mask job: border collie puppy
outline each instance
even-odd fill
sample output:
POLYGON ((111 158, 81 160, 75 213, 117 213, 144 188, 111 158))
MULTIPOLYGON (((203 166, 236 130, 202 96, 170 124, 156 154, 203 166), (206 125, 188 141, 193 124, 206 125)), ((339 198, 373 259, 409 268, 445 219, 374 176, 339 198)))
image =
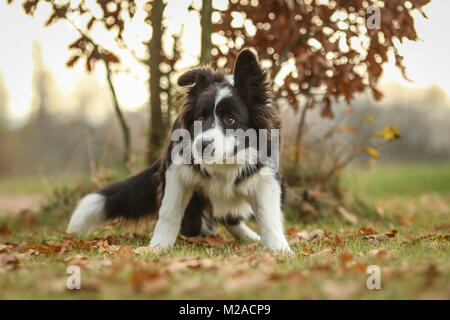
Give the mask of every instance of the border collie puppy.
POLYGON ((243 50, 237 58, 233 75, 225 75, 207 68, 197 68, 184 73, 178 80, 179 86, 189 86, 186 102, 174 123, 170 139, 162 158, 141 173, 86 196, 80 201, 71 218, 67 231, 71 233, 87 232, 107 220, 119 217, 134 220, 159 210, 159 217, 149 246, 166 249, 174 245, 179 232, 187 236, 208 235, 216 234, 215 222, 221 223, 236 239, 246 241, 261 241, 266 250, 291 252, 283 230, 282 202, 284 198, 284 190, 277 164, 272 159, 278 156, 280 122, 271 100, 270 89, 265 72, 261 68, 255 55, 249 50, 243 50), (241 220, 255 218, 261 237, 245 225, 241 220))

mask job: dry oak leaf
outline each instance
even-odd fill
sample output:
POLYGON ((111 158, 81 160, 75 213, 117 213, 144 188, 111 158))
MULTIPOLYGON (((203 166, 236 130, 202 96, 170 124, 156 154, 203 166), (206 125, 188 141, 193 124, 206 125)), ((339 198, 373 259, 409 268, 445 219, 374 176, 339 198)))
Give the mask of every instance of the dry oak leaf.
POLYGON ((133 288, 137 291, 142 291, 154 293, 160 292, 164 292, 170 288, 170 274, 167 272, 156 271, 152 271, 140 269, 134 269, 131 274, 130 281, 133 288))
POLYGON ((257 273, 253 272, 241 272, 225 280, 223 284, 225 291, 229 292, 233 292, 239 290, 260 289, 268 285, 268 280, 270 280, 270 277, 263 274, 257 273))
POLYGON ((326 248, 320 251, 311 253, 303 251, 300 253, 303 255, 311 257, 320 257, 329 255, 335 252, 335 249, 333 248, 326 248))
POLYGON ((323 291, 326 295, 328 299, 351 299, 355 297, 362 287, 356 282, 348 282, 342 283, 334 281, 328 280, 323 283, 322 288, 323 291))
POLYGON ((60 252, 63 246, 59 245, 51 245, 45 246, 37 244, 33 242, 27 244, 23 245, 23 252, 26 253, 29 251, 33 252, 30 254, 35 255, 39 254, 50 255, 55 254, 60 252))
POLYGON ((364 235, 363 238, 364 239, 373 240, 384 241, 389 239, 390 238, 394 238, 398 232, 397 230, 393 230, 390 232, 379 234, 364 235))
POLYGON ((20 264, 20 261, 17 255, 13 254, 14 255, 1 255, 0 258, 0 273, 1 273, 13 270, 18 268, 20 264))
POLYGON ((105 258, 101 259, 89 259, 89 257, 85 255, 80 254, 74 255, 76 256, 66 258, 64 261, 69 265, 77 265, 81 267, 83 267, 87 269, 96 269, 104 267, 108 267, 112 266, 112 261, 108 259, 105 258))
POLYGON ((183 237, 178 237, 183 241, 184 241, 188 243, 197 244, 204 246, 221 248, 222 247, 227 243, 232 243, 235 241, 232 239, 228 238, 224 238, 218 235, 212 235, 214 236, 202 237, 203 236, 191 237, 187 238, 183 237))
POLYGON ((201 269, 204 270, 211 270, 218 269, 219 265, 214 260, 206 258, 194 257, 177 257, 167 262, 167 270, 171 272, 182 272, 201 269))
POLYGON ((374 249, 370 251, 369 252, 369 256, 370 256, 376 259, 388 259, 386 258, 392 259, 395 252, 395 250, 388 250, 384 248, 377 248, 379 249, 374 249))
POLYGON ((348 211, 343 207, 339 206, 341 207, 338 207, 338 210, 342 217, 349 222, 354 225, 358 223, 358 217, 348 211))
POLYGON ((325 231, 321 229, 315 229, 311 231, 305 231, 307 230, 299 231, 297 228, 293 227, 286 230, 286 235, 287 235, 292 238, 303 239, 307 241, 310 241, 314 239, 323 237, 325 233, 325 231))
POLYGON ((10 245, 0 245, 0 253, 5 253, 10 249, 13 247, 10 245))
POLYGON ((155 254, 159 254, 161 253, 161 249, 157 248, 152 248, 147 246, 145 247, 138 247, 132 250, 133 253, 137 255, 142 255, 142 256, 146 255, 155 254))

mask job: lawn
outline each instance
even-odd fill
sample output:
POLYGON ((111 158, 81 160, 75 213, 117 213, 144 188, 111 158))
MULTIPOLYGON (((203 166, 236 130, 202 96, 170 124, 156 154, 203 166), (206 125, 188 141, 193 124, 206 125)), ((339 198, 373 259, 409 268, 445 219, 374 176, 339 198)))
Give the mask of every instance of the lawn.
MULTIPOLYGON (((0 299, 18 298, 105 299, 109 298, 142 299, 327 299, 450 299, 450 254, 449 243, 450 213, 450 165, 437 165, 417 165, 378 167, 371 170, 349 169, 345 174, 344 184, 353 198, 362 199, 373 213, 360 215, 350 212, 350 217, 337 214, 321 218, 302 220, 293 209, 287 209, 286 234, 295 254, 291 256, 273 254, 263 251, 259 243, 237 243, 221 228, 219 237, 201 238, 179 238, 174 249, 168 252, 145 249, 154 226, 154 220, 138 223, 118 223, 108 225, 90 235, 74 239, 64 233, 73 204, 68 191, 61 192, 61 201, 55 202, 35 214, 27 212, 17 215, 0 215, 0 299), (81 290, 68 290, 66 286, 68 266, 80 266, 81 290), (372 265, 380 267, 381 289, 367 289, 367 268, 372 265)), ((14 184, 14 192, 20 192, 19 184, 14 184)), ((1 183, 1 190, 7 190, 7 183, 1 183)))

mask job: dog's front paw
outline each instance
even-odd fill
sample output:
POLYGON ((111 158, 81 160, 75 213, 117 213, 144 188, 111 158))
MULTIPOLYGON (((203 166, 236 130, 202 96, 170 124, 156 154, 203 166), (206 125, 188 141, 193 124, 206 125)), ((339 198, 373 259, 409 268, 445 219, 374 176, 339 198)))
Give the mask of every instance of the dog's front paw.
POLYGON ((157 248, 162 250, 166 250, 170 248, 174 245, 174 242, 170 241, 167 239, 154 236, 151 240, 148 246, 150 248, 157 248))
POLYGON ((294 252, 290 247, 288 243, 285 239, 280 240, 276 241, 263 241, 263 245, 266 250, 274 252, 289 254, 294 254, 294 252))

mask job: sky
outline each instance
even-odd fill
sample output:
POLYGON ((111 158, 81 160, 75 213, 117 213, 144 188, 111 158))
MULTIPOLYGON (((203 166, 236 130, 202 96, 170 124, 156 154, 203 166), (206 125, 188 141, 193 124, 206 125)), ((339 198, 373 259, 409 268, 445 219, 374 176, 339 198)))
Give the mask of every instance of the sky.
MULTIPOLYGON (((106 88, 104 68, 100 64, 92 74, 86 74, 83 63, 77 64, 75 68, 68 68, 64 65, 70 56, 67 46, 77 38, 77 33, 70 24, 62 22, 47 28, 43 26, 49 11, 44 5, 39 7, 34 18, 25 15, 20 5, 21 0, 7 6, 6 1, 0 1, 0 78, 4 83, 9 93, 9 108, 12 119, 19 122, 25 120, 30 111, 33 101, 32 81, 33 71, 33 44, 38 43, 42 49, 42 58, 53 77, 56 88, 69 104, 83 87, 98 86, 103 93, 97 97, 99 108, 90 111, 92 118, 101 118, 109 104, 106 88)), ((430 19, 426 20, 416 13, 416 29, 421 40, 417 42, 406 41, 400 48, 400 53, 404 54, 407 72, 413 83, 404 80, 392 61, 385 66, 380 86, 400 85, 416 88, 434 86, 441 87, 450 97, 450 43, 448 35, 450 28, 450 1, 442 0, 433 0, 424 10, 430 19)), ((147 71, 135 61, 129 53, 122 51, 123 70, 114 77, 120 103, 125 109, 132 110, 142 107, 148 100, 148 90, 146 82, 147 71)), ((194 13, 187 17, 185 29, 187 35, 181 43, 186 52, 180 65, 187 67, 196 63, 195 56, 199 54, 200 30, 198 16, 194 13)), ((169 1, 167 13, 171 30, 177 33, 184 20, 189 0, 169 1)), ((135 44, 137 56, 144 54, 144 48, 136 41, 152 32, 148 26, 135 23, 126 34, 127 40, 135 44)), ((94 35, 105 39, 105 47, 114 50, 118 50, 113 40, 105 33, 94 29, 94 35)), ((212 4, 216 7, 224 7, 225 0, 214 0, 212 4)), ((201 0, 194 0, 194 6, 201 6, 201 0)), ((63 105, 67 110, 67 102, 63 105)))

